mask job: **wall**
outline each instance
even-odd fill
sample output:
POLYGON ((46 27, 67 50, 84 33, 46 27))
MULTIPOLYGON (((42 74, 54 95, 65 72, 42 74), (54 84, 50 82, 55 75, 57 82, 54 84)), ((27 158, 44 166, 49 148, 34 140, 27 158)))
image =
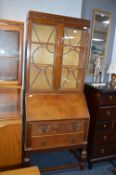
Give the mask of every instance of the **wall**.
POLYGON ((26 19, 27 13, 29 10, 33 10, 43 12, 58 14, 68 16, 77 17, 81 17, 82 4, 82 0, 0 0, 0 18, 3 19, 20 20, 21 20, 25 21, 26 19))
POLYGON ((112 58, 112 60, 110 61, 115 62, 116 62, 116 26, 115 29, 115 34, 113 47, 112 58))
MULTIPOLYGON (((109 64, 114 56, 116 48, 116 41, 115 42, 114 39, 116 23, 116 1, 114 0, 84 0, 83 3, 82 16, 87 19, 90 19, 91 21, 91 27, 92 29, 92 24, 93 10, 95 9, 99 9, 104 11, 109 12, 112 14, 112 18, 110 30, 110 34, 108 47, 107 54, 108 66, 109 64)), ((86 79, 86 81, 92 81, 92 76, 87 76, 86 79)), ((109 80, 108 79, 108 76, 106 73, 105 81, 109 80)), ((115 36, 115 41, 116 39, 116 38, 115 36)), ((115 58, 116 60, 116 57, 115 58)))

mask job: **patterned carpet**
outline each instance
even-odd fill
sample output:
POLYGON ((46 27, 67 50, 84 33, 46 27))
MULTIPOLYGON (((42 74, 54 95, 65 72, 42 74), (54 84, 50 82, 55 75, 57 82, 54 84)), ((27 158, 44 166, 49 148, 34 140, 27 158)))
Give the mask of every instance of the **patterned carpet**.
MULTIPOLYGON (((50 166, 54 166, 61 165, 69 163, 77 162, 77 161, 74 155, 71 153, 67 151, 59 151, 61 152, 56 151, 58 152, 41 153, 35 153, 31 155, 31 159, 32 165, 37 165, 37 166, 42 168, 50 166)), ((93 169, 89 170, 86 161, 85 164, 85 168, 82 172, 79 168, 68 169, 57 171, 45 172, 41 174, 44 175, 113 175, 114 173, 112 171, 113 166, 110 162, 106 161, 106 162, 95 163, 92 168, 93 169)))

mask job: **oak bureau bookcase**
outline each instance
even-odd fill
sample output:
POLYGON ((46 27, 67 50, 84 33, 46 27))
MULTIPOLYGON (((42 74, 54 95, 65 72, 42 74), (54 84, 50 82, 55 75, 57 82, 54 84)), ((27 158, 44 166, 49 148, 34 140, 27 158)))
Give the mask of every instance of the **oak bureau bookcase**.
POLYGON ((8 20, 0 20, 0 169, 4 169, 13 167, 21 165, 22 161, 22 123, 21 102, 21 98, 22 80, 21 76, 22 68, 22 59, 23 37, 23 22, 12 21, 8 20))
POLYGON ((88 45, 89 25, 89 21, 80 19, 38 12, 31 11, 28 13, 27 24, 27 48, 26 73, 26 91, 25 96, 26 118, 26 140, 25 149, 26 157, 25 161, 29 159, 29 154, 34 151, 41 151, 64 148, 65 149, 75 149, 79 148, 80 152, 80 160, 78 165, 82 168, 84 164, 83 165, 83 160, 85 156, 86 152, 87 137, 89 120, 89 115, 83 91, 88 45))

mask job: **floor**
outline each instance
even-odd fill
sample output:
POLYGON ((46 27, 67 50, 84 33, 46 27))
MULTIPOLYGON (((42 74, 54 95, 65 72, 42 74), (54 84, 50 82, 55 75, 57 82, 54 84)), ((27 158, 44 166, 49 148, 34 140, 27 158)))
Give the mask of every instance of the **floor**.
MULTIPOLYGON (((61 152, 56 151, 58 152, 41 153, 35 153, 31 155, 31 159, 32 165, 37 165, 37 166, 42 168, 47 167, 52 165, 53 166, 62 165, 66 163, 72 163, 77 161, 74 155, 68 151, 59 151, 61 152)), ((108 161, 103 161, 105 162, 95 163, 90 171, 88 168, 87 163, 86 161, 85 164, 85 169, 83 170, 78 169, 80 168, 67 169, 58 171, 44 172, 43 171, 42 175, 113 175, 114 173, 112 171, 113 165, 108 161)))

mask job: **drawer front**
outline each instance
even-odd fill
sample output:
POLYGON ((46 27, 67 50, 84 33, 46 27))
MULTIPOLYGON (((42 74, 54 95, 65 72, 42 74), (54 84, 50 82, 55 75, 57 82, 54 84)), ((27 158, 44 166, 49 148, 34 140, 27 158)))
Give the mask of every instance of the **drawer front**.
POLYGON ((103 105, 116 105, 116 93, 103 93, 102 95, 101 93, 100 104, 103 105))
POLYGON ((69 133, 73 133, 77 132, 84 131, 84 129, 86 126, 86 121, 82 120, 82 121, 80 120, 78 121, 55 121, 39 122, 33 122, 31 126, 31 132, 32 136, 48 135, 57 134, 69 133))
POLYGON ((38 137, 40 136, 33 136, 31 139, 31 143, 30 147, 33 149, 46 149, 53 148, 62 147, 74 145, 81 144, 83 144, 84 140, 84 134, 83 132, 79 132, 81 133, 71 134, 58 135, 50 136, 46 136, 40 137, 42 136, 38 137))
POLYGON ((114 119, 115 121, 116 117, 116 107, 102 107, 98 109, 97 121, 98 120, 109 120, 114 119))
POLYGON ((96 127, 97 131, 103 130, 101 131, 106 130, 114 129, 113 128, 113 121, 106 121, 108 122, 103 122, 97 123, 96 127))
POLYGON ((96 145, 98 145, 106 143, 116 142, 116 131, 107 132, 106 130, 106 132, 102 132, 101 134, 101 132, 96 134, 96 141, 95 139, 96 145))
POLYGON ((96 147, 94 150, 94 155, 93 153, 94 157, 99 157, 106 156, 114 154, 116 154, 116 143, 111 143, 113 144, 107 144, 102 146, 102 144, 100 147, 96 147))

